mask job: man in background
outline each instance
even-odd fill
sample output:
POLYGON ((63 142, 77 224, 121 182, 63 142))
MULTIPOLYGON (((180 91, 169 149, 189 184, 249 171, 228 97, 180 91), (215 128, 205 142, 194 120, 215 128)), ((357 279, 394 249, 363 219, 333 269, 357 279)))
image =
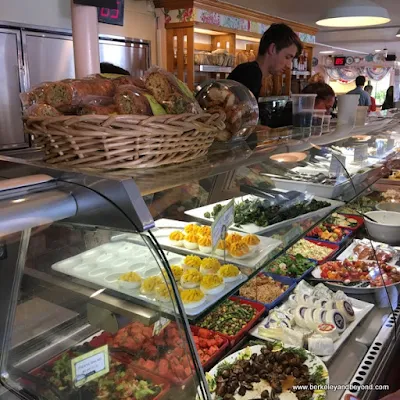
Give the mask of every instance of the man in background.
POLYGON ((360 95, 359 100, 359 106, 371 106, 371 99, 369 94, 363 89, 365 84, 366 80, 364 76, 358 76, 356 79, 356 88, 346 94, 351 94, 360 95))
POLYGON ((128 71, 120 67, 110 63, 106 62, 102 62, 100 65, 100 70, 101 74, 110 74, 125 75, 129 76, 130 74, 128 71))
POLYGON ((263 35, 260 42, 258 54, 256 61, 244 63, 237 66, 227 78, 241 83, 249 89, 255 95, 257 101, 261 90, 263 76, 276 75, 282 74, 287 68, 291 68, 293 58, 302 52, 302 45, 300 40, 296 33, 288 26, 284 24, 272 24, 268 30, 263 35))

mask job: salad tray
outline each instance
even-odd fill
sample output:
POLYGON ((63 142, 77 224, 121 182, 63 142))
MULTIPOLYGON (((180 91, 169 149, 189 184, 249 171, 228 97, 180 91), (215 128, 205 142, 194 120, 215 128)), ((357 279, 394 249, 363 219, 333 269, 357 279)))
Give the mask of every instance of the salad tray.
MULTIPOLYGON (((238 227, 239 226, 232 225, 231 229, 251 234, 259 235, 287 226, 291 225, 296 222, 312 217, 320 215, 325 216, 335 209, 343 205, 344 203, 339 201, 327 199, 325 198, 314 196, 313 199, 330 203, 330 206, 298 216, 298 217, 293 218, 270 225, 264 227, 258 226, 254 223, 248 224, 244 224, 238 227)), ((212 204, 191 210, 185 211, 186 214, 197 220, 212 224, 214 220, 213 218, 206 218, 203 214, 209 213, 211 214, 215 206, 219 205, 224 206, 230 202, 231 200, 224 201, 212 204)), ((235 205, 247 200, 259 200, 263 201, 264 199, 260 197, 252 195, 245 195, 245 196, 234 198, 235 205)), ((281 190, 283 195, 288 191, 281 190)), ((299 190, 299 187, 294 189, 299 190)))

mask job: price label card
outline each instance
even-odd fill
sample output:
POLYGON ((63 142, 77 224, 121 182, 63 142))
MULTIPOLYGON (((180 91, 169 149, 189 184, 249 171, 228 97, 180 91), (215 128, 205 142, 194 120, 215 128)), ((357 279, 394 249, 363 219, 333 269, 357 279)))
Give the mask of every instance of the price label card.
POLYGON ((159 317, 161 318, 154 324, 153 331, 153 336, 156 336, 160 334, 162 330, 166 328, 171 322, 169 319, 163 317, 159 317))
POLYGON ((391 139, 388 139, 387 145, 387 149, 388 151, 392 150, 395 146, 395 139, 389 138, 391 139))
POLYGON ((368 144, 361 144, 363 145, 356 146, 354 149, 354 162, 357 163, 362 163, 368 160, 368 144))
POLYGON ((376 139, 377 155, 378 158, 383 158, 386 153, 387 149, 387 144, 386 140, 382 139, 376 139))
POLYGON ((332 176, 340 177, 344 172, 344 167, 346 163, 346 157, 342 155, 336 155, 332 154, 332 157, 330 166, 329 171, 329 175, 332 176))
POLYGON ((218 214, 216 218, 211 227, 212 235, 212 245, 214 249, 222 237, 223 232, 228 230, 228 229, 234 222, 234 202, 232 199, 218 214))
POLYGON ((76 387, 79 387, 108 373, 109 371, 109 360, 108 345, 106 345, 79 356, 71 360, 72 375, 72 379, 76 387))

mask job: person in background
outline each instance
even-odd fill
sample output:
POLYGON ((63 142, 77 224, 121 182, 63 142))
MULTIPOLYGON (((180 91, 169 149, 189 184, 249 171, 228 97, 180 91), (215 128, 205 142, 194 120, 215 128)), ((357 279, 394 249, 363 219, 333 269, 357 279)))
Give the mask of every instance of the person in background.
POLYGON ((302 91, 303 94, 317 94, 314 109, 325 110, 327 114, 330 114, 335 103, 335 93, 333 89, 328 84, 320 82, 312 83, 306 86, 302 91))
POLYGON ((122 68, 110 63, 106 62, 102 62, 101 64, 100 62, 100 73, 103 74, 108 74, 125 75, 129 76, 130 74, 128 71, 122 68))
POLYGON ((365 84, 366 80, 364 76, 358 76, 356 79, 355 84, 356 82, 356 88, 346 94, 351 94, 360 95, 359 100, 359 106, 370 106, 371 104, 371 99, 369 94, 363 89, 365 84))
POLYGON ((373 86, 371 85, 366 85, 364 89, 370 96, 371 102, 371 106, 370 104, 369 111, 371 112, 375 112, 376 110, 376 101, 374 97, 372 97, 373 86))
POLYGON ((241 83, 249 89, 254 95, 258 101, 258 99, 262 85, 263 76, 276 75, 282 74, 286 68, 291 68, 293 58, 302 52, 302 45, 300 40, 296 33, 288 26, 284 24, 272 24, 268 30, 262 36, 259 47, 258 55, 255 61, 244 63, 237 66, 227 78, 241 83))
POLYGON ((382 106, 382 110, 385 110, 394 108, 394 86, 390 86, 387 91, 386 94, 385 100, 382 106))

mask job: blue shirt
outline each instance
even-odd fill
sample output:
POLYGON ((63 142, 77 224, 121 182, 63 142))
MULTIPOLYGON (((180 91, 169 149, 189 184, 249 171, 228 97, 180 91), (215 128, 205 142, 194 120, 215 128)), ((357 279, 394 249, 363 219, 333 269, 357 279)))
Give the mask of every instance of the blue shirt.
POLYGON ((359 102, 359 106, 370 106, 371 104, 371 99, 369 94, 364 90, 360 87, 357 87, 357 88, 353 90, 348 92, 347 94, 353 94, 360 95, 359 102))

